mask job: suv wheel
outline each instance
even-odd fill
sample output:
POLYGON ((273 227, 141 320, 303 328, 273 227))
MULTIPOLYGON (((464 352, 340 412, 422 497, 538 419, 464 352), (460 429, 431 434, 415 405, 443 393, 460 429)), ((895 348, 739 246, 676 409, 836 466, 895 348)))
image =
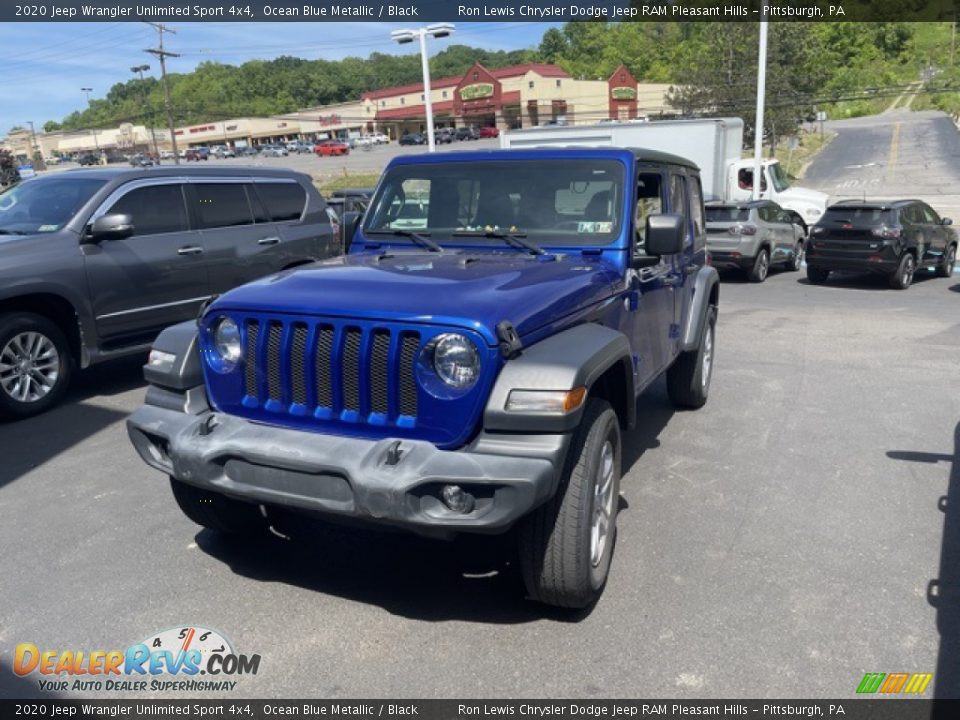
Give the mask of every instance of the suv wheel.
POLYGON ((675 406, 683 408, 697 409, 703 406, 708 398, 714 360, 715 336, 715 328, 717 316, 717 306, 710 306, 697 349, 682 353, 667 370, 667 388, 669 397, 675 406))
POLYGON ((787 265, 787 270, 795 272, 795 271, 799 271, 802 265, 803 257, 803 242, 798 242, 794 249, 791 257, 787 265))
POLYGON ((914 256, 909 253, 904 253, 900 261, 898 268, 889 278, 890 286, 895 289, 904 290, 908 288, 911 284, 915 273, 916 263, 914 256))
POLYGON ((953 273, 956 261, 956 251, 957 249, 955 245, 951 245, 947 250, 945 254, 942 263, 937 266, 936 273, 938 277, 951 277, 953 273))
POLYGON ((547 604, 569 608, 585 608, 598 599, 606 583, 615 542, 621 468, 621 444, 618 419, 608 401, 592 397, 587 403, 581 423, 570 449, 562 479, 555 496, 522 521, 518 535, 521 572, 529 595, 534 599, 547 604))
POLYGON ((814 267, 808 265, 807 270, 807 275, 808 281, 812 284, 822 284, 826 282, 831 271, 814 267))
POLYGON ((769 251, 765 248, 761 248, 748 275, 749 281, 757 283, 761 283, 766 280, 769 272, 770 260, 769 251))
POLYGON ((184 483, 170 476, 170 482, 174 497, 182 512, 192 521, 211 530, 229 534, 241 534, 265 531, 267 524, 257 505, 246 503, 184 483))
POLYGON ((14 314, 0 314, 0 417, 16 419, 29 417, 44 412, 58 403, 67 389, 72 372, 73 362, 67 341, 60 329, 51 321, 43 316, 30 313, 14 314))

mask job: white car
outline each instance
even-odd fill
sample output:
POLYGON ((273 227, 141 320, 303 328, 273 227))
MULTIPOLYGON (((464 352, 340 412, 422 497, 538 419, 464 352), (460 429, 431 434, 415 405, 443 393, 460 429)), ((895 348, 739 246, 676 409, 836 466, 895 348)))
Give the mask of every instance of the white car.
POLYGON ((377 133, 366 136, 369 138, 376 144, 389 144, 390 141, 388 136, 384 134, 380 133, 377 133))
POLYGON ((210 154, 217 158, 233 158, 237 156, 234 150, 226 146, 216 146, 211 149, 210 154))
POLYGON ((160 159, 174 159, 174 152, 171 150, 165 150, 160 152, 160 159))
POLYGON ((355 147, 371 146, 372 145, 377 144, 372 136, 362 136, 352 139, 352 140, 355 147))

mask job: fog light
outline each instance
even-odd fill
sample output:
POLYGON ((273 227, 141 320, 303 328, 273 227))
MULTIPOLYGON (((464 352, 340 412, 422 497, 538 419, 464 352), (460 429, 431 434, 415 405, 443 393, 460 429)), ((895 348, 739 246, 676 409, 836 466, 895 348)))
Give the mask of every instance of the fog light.
POLYGON ((175 354, 154 349, 149 353, 148 366, 162 372, 167 372, 171 371, 176 360, 175 354))
POLYGON ((466 492, 456 485, 447 485, 442 488, 441 494, 443 502, 451 511, 464 514, 471 513, 475 506, 475 500, 473 496, 466 492))

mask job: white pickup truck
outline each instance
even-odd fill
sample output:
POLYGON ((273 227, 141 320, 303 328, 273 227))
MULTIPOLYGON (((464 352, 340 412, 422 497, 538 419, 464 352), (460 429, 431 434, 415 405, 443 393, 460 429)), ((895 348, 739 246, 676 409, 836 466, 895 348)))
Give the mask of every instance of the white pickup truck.
MULTIPOLYGON (((642 148, 672 153, 692 161, 700 167, 705 201, 744 202, 752 200, 753 159, 742 159, 743 120, 739 118, 711 118, 707 119, 612 123, 576 126, 549 126, 509 131, 501 135, 501 148, 521 148, 547 146, 605 146, 642 148)), ((775 159, 765 159, 762 164, 763 172, 760 197, 777 203, 793 217, 805 230, 818 221, 825 211, 829 199, 826 193, 791 185, 779 161, 775 159)))

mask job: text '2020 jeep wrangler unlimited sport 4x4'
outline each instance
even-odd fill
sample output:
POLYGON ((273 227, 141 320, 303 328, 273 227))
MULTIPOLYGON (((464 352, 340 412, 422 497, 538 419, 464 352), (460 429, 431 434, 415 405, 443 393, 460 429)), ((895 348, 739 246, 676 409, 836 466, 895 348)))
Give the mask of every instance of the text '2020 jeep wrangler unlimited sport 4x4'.
POLYGON ((175 497, 188 518, 222 532, 264 529, 275 509, 364 519, 429 535, 503 532, 516 526, 522 574, 530 596, 549 604, 584 608, 600 595, 608 575, 615 535, 621 467, 621 430, 635 423, 637 395, 665 370, 670 397, 679 407, 701 407, 707 399, 713 363, 718 291, 716 271, 705 264, 705 224, 698 169, 679 157, 646 151, 608 148, 474 152, 397 158, 387 167, 364 219, 344 218, 353 240, 349 255, 264 279, 220 296, 197 322, 172 327, 158 338, 145 371, 150 384, 145 404, 127 421, 131 439, 145 462, 170 476, 175 497), (662 214, 645 215, 651 198, 657 198, 662 214))

